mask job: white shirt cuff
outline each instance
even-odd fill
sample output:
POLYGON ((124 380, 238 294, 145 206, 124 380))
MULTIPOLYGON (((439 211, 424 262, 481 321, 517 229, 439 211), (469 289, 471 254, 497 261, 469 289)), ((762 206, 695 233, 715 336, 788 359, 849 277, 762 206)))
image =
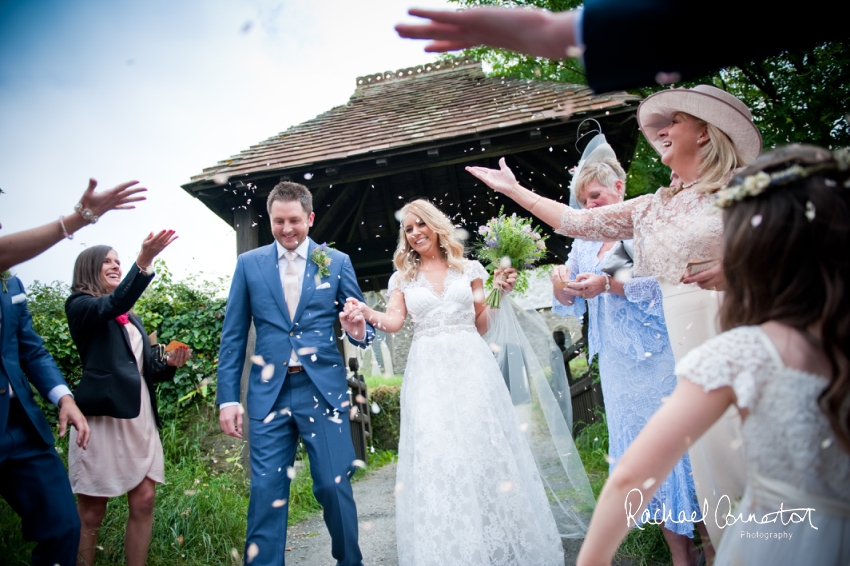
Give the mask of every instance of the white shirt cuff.
POLYGON ((64 385, 59 385, 50 390, 48 394, 48 397, 51 402, 58 407, 58 403, 60 399, 66 395, 70 395, 73 396, 68 386, 63 384, 64 385))
POLYGON ((241 404, 238 402, 224 402, 226 403, 222 403, 219 405, 219 409, 222 410, 226 408, 231 406, 235 406, 241 404))

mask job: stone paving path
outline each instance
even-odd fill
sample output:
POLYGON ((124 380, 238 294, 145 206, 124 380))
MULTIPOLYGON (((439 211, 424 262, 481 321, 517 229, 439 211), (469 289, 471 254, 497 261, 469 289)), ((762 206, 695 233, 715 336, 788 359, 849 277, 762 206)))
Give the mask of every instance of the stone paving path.
MULTIPOLYGON (((396 471, 396 464, 390 464, 378 469, 365 478, 352 484, 357 505, 360 530, 360 544, 366 566, 377 565, 398 566, 395 532, 395 505, 393 493, 395 485, 396 471)), ((290 527, 288 531, 287 547, 293 549, 286 554, 286 565, 311 566, 334 566, 335 562, 331 556, 330 539, 322 517, 318 515, 290 527)), ((565 564, 570 566, 575 563, 582 540, 564 540, 565 564)), ((630 562, 614 562, 619 566, 628 566, 630 562)))

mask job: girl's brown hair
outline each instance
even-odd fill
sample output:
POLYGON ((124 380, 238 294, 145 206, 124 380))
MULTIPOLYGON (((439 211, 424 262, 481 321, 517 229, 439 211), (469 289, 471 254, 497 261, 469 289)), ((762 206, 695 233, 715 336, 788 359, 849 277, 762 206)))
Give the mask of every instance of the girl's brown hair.
POLYGON ((81 291, 97 297, 110 294, 111 291, 106 288, 101 277, 102 265, 108 253, 114 249, 109 246, 103 245, 97 245, 88 248, 81 252, 76 260, 74 267, 71 291, 81 291))
POLYGON ((794 145, 767 153, 737 175, 739 180, 763 171, 768 174, 787 170, 794 165, 806 167, 819 163, 828 169, 809 175, 793 175, 771 185, 759 195, 746 197, 732 204, 724 213, 724 252, 723 265, 727 280, 727 290, 720 312, 721 328, 725 330, 745 325, 757 325, 773 320, 792 327, 809 337, 811 328, 820 327, 822 347, 832 368, 831 380, 820 396, 819 402, 841 444, 850 452, 850 311, 850 299, 847 294, 850 277, 850 191, 845 185, 850 170, 841 171, 831 152, 817 147, 794 145))

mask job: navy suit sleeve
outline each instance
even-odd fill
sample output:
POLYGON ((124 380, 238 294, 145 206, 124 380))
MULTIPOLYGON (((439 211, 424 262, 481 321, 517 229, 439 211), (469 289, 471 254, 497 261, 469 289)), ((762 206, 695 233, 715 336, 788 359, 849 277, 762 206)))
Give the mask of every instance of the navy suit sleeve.
POLYGON ((239 256, 229 292, 222 334, 218 365, 217 382, 217 403, 234 402, 240 402, 240 385, 251 321, 250 298, 245 275, 243 257, 239 256))
POLYGON ((131 310, 136 302, 150 283, 154 276, 142 274, 135 262, 125 277, 114 291, 108 295, 96 297, 86 293, 74 293, 67 299, 65 307, 67 317, 70 325, 77 329, 83 329, 110 320, 131 310))
MULTIPOLYGON (((357 281, 355 272, 348 256, 344 254, 344 262, 341 269, 340 278, 340 284, 338 288, 338 310, 342 311, 344 305, 347 298, 355 298, 361 302, 365 302, 360 288, 357 281)), ((374 339, 375 333, 373 326, 366 322, 366 334, 363 340, 354 339, 349 333, 348 337, 350 342, 362 348, 368 347, 374 339)))
POLYGON ((846 18, 824 16, 836 8, 823 0, 786 14, 788 27, 778 32, 776 26, 764 24, 764 16, 776 11, 778 5, 760 0, 716 0, 710 4, 696 4, 679 0, 585 0, 582 33, 585 46, 584 59, 588 84, 598 93, 657 85, 657 73, 678 73, 679 81, 698 78, 726 66, 757 60, 789 50, 810 48, 821 42, 847 38, 846 18))
MULTIPOLYGON (((52 357, 44 346, 43 340, 33 329, 31 314, 24 302, 21 309, 17 335, 19 362, 22 370, 29 380, 37 389, 44 399, 48 399, 48 394, 54 387, 67 384, 61 372, 52 357)), ((19 283, 23 293, 23 285, 19 283)))

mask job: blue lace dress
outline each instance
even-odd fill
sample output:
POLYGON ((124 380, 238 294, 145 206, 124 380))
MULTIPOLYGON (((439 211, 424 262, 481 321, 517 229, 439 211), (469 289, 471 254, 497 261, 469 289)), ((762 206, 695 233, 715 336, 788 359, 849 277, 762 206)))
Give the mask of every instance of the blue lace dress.
MULTIPOLYGON (((624 284, 626 297, 605 293, 587 300, 576 297, 573 305, 566 306, 553 299, 553 311, 560 316, 574 315, 581 320, 587 312, 589 317, 589 362, 598 354, 601 385, 604 397, 609 434, 609 453, 611 470, 662 403, 662 399, 669 397, 678 383, 673 369, 675 364, 662 309, 662 296, 656 280, 649 277, 635 277, 624 284)), ((683 511, 685 517, 700 516, 689 459, 687 453, 659 488, 647 509, 659 522, 666 516, 677 519, 683 511)), ((603 243, 575 239, 566 264, 573 278, 582 273, 602 274, 600 266, 609 252, 600 261, 597 256, 603 243)), ((664 524, 673 532, 693 537, 693 522, 670 520, 664 524)))

